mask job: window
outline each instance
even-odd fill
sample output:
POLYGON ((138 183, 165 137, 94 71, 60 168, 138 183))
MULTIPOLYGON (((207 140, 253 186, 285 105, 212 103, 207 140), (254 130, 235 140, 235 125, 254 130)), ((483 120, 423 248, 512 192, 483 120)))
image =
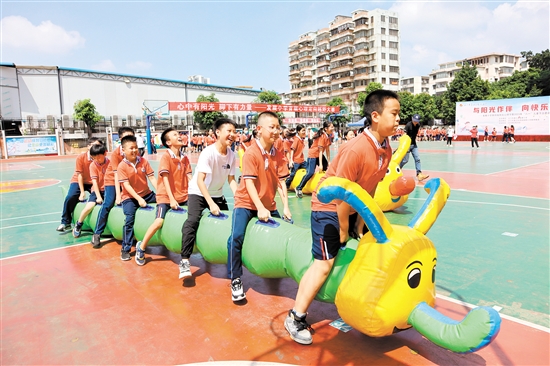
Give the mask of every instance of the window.
POLYGON ((395 78, 390 78, 390 84, 393 85, 398 85, 399 83, 399 79, 395 78))
POLYGON ((392 24, 398 24, 398 18, 394 17, 389 17, 389 23, 392 24))
POLYGON ((381 28, 381 34, 385 35, 386 33, 386 29, 385 28, 381 28))
POLYGON ((398 36, 398 30, 392 29, 389 30, 389 35, 392 36, 398 36))
POLYGON ((386 59, 386 53, 381 53, 381 59, 386 59))
POLYGON ((396 54, 390 54, 389 57, 390 60, 398 60, 398 55, 396 54))
POLYGON ((382 47, 386 47, 386 42, 387 41, 383 40, 382 39, 381 44, 382 47))
POLYGON ((385 16, 383 15, 381 15, 381 22, 385 22, 385 16))
POLYGON ((391 42, 390 40, 389 44, 389 48, 397 49, 398 47, 398 42, 391 42))
POLYGON ((369 73, 370 71, 370 73, 374 73, 376 69, 375 70, 375 66, 371 66, 370 69, 369 73))
POLYGON ((399 73, 399 67, 397 66, 390 66, 390 69, 389 67, 390 72, 397 73, 399 73))
POLYGON ((381 71, 385 72, 386 70, 386 65, 382 65, 381 67, 381 71))
POLYGON ((381 77, 381 82, 382 84, 386 84, 386 79, 384 76, 382 79, 381 77))
POLYGON ((361 68, 359 68, 355 69, 355 73, 358 74, 367 73, 367 68, 365 67, 361 68))

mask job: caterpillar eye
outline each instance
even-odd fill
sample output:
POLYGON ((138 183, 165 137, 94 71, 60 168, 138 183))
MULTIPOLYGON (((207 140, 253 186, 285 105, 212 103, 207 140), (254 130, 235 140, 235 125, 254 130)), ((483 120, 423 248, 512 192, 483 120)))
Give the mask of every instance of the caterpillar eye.
POLYGON ((409 273, 407 281, 408 281, 408 285, 413 289, 418 287, 420 283, 421 277, 421 273, 420 269, 416 268, 413 268, 409 273))
POLYGON ((396 168, 396 171, 398 174, 401 173, 401 169, 398 165, 396 168))
POLYGON ((388 167, 386 174, 386 175, 390 174, 390 170, 388 167))
POLYGON ((434 267, 432 271, 432 283, 435 283, 436 270, 436 266, 434 264, 434 267))

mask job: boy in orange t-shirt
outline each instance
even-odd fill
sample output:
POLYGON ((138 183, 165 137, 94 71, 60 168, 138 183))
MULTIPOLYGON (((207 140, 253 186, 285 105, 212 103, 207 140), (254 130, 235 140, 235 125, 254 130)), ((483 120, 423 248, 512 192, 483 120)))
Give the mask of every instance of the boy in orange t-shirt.
POLYGON ((85 207, 82 211, 79 218, 76 222, 73 232, 73 236, 76 238, 80 237, 83 222, 90 212, 92 211, 96 204, 102 204, 105 193, 104 182, 104 178, 107 168, 109 165, 109 159, 105 158, 107 150, 104 144, 95 144, 90 147, 89 153, 93 160, 89 169, 92 182, 92 191, 85 207))
POLYGON ((121 260, 125 261, 130 260, 130 251, 134 237, 134 231, 135 213, 139 207, 146 207, 148 203, 154 203, 156 199, 155 193, 150 190, 147 181, 147 177, 156 191, 157 183, 154 172, 149 163, 145 158, 139 156, 138 151, 136 137, 131 135, 125 137, 120 141, 125 158, 120 163, 117 170, 118 179, 122 187, 122 195, 121 195, 123 211, 126 216, 123 231, 123 236, 121 252, 121 260))
POLYGON ((286 183, 287 189, 289 188, 296 173, 300 168, 306 168, 306 164, 304 156, 304 151, 306 144, 306 130, 304 125, 300 124, 296 128, 296 132, 297 136, 295 136, 290 147, 289 166, 292 170, 289 177, 287 178, 286 183))
POLYGON ((159 165, 156 199, 157 204, 156 209, 156 219, 149 227, 142 241, 138 241, 136 245, 136 251, 135 260, 138 265, 145 265, 145 249, 149 241, 153 236, 163 225, 165 216, 169 209, 177 210, 181 210, 180 206, 187 205, 188 195, 188 183, 191 178, 192 171, 188 157, 183 154, 183 140, 175 128, 167 128, 161 135, 161 142, 168 149, 161 158, 159 165))
POLYGON ((97 138, 90 138, 88 141, 88 151, 82 153, 77 157, 75 171, 71 179, 69 188, 63 206, 61 221, 61 223, 56 230, 62 232, 72 229, 71 223, 72 221, 73 212, 78 202, 84 200, 86 191, 90 192, 92 185, 89 169, 93 160, 89 153, 90 147, 94 144, 104 144, 97 138))
POLYGON ((227 264, 228 276, 231 280, 232 301, 236 302, 242 300, 246 297, 241 279, 242 273, 242 260, 241 253, 247 226, 250 220, 257 216, 260 221, 267 222, 271 216, 280 218, 275 201, 275 194, 279 188, 284 208, 284 216, 290 220, 291 215, 288 205, 288 199, 286 187, 284 181, 288 174, 288 167, 282 151, 279 151, 273 147, 274 143, 280 132, 280 126, 277 114, 269 111, 260 113, 258 117, 257 133, 258 139, 253 141, 243 156, 242 179, 235 195, 231 235, 228 239, 228 259, 227 264))
POLYGON ((294 307, 290 310, 284 322, 284 326, 294 341, 301 344, 312 344, 311 328, 306 321, 307 310, 319 290, 324 283, 333 266, 335 258, 341 247, 346 245, 350 232, 355 236, 362 237, 364 230, 364 221, 353 212, 349 204, 343 201, 336 201, 326 204, 320 202, 317 197, 317 189, 324 179, 335 176, 344 178, 357 183, 373 197, 377 185, 384 177, 391 158, 392 152, 388 137, 394 134, 399 124, 400 105, 397 93, 387 90, 377 90, 367 96, 363 107, 366 118, 364 131, 356 137, 342 146, 326 173, 313 193, 311 202, 312 206, 311 219, 313 264, 308 268, 300 282, 294 307))

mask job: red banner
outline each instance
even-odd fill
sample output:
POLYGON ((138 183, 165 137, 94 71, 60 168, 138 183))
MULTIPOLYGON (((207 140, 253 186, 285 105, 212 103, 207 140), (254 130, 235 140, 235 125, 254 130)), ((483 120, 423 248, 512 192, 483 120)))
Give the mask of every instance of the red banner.
POLYGON ((218 102, 214 103, 206 102, 169 102, 169 111, 191 111, 195 112, 220 111, 232 111, 245 112, 250 111, 261 112, 265 111, 282 112, 301 112, 324 113, 339 113, 341 107, 337 106, 330 106, 296 105, 274 104, 246 103, 238 103, 218 102))

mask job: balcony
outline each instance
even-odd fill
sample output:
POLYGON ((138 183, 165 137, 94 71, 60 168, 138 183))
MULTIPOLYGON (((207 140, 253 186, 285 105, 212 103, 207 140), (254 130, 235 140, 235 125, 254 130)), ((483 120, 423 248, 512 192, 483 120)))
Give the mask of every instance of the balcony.
POLYGON ((370 24, 367 23, 363 24, 355 25, 354 31, 356 32, 361 30, 365 30, 369 29, 369 25, 370 24))

